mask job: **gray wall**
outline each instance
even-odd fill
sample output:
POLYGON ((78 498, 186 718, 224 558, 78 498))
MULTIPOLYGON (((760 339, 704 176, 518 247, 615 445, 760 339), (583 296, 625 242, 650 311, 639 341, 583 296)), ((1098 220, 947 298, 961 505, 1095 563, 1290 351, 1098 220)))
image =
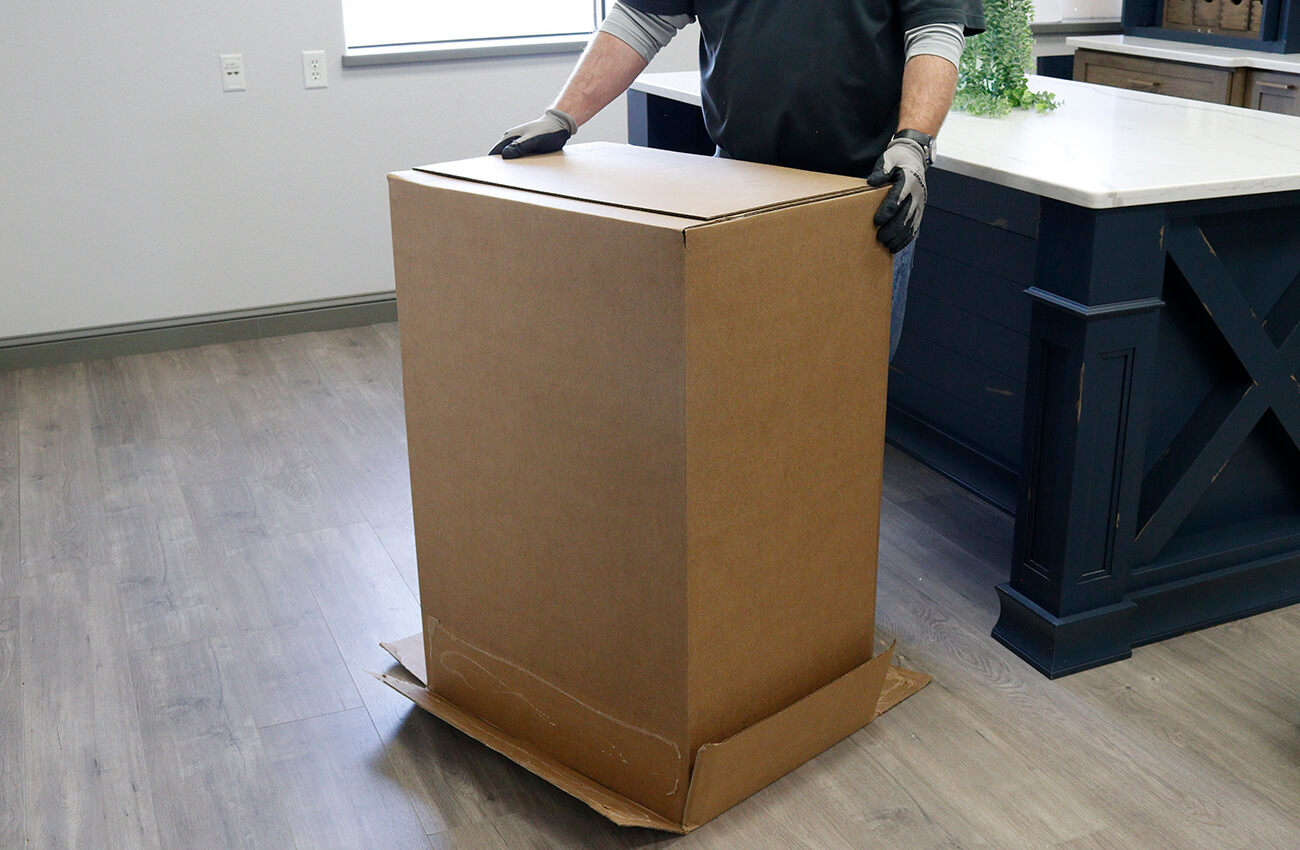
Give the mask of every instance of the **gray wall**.
MULTIPOLYGON (((389 291, 393 288, 385 173, 415 165, 482 154, 508 126, 533 118, 553 97, 577 58, 574 54, 344 69, 340 63, 343 40, 340 0, 231 0, 222 4, 120 2, 95 4, 55 1, 9 5, 0 74, 4 84, 0 144, 0 340, 77 329, 389 291), (222 93, 217 58, 220 53, 243 53, 248 92, 222 93), (304 90, 300 54, 307 48, 327 51, 329 88, 304 90)), ((625 108, 621 100, 582 129, 576 141, 625 140, 625 108)), ((696 33, 685 31, 656 61, 652 71, 694 68, 696 33)))

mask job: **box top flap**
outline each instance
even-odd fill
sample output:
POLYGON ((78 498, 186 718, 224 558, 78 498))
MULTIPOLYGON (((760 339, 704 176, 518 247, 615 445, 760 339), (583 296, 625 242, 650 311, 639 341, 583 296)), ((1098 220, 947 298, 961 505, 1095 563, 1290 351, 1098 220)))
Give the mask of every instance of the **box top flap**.
POLYGON ((392 675, 376 675, 379 679, 418 705, 454 727, 583 802, 618 825, 651 828, 680 834, 684 832, 682 826, 648 810, 567 767, 534 748, 470 714, 422 686, 392 675))
POLYGON ((705 823, 859 730, 873 719, 893 653, 892 648, 789 707, 719 743, 703 745, 698 752, 688 794, 683 827, 688 831, 705 823))
POLYGON ((732 160, 609 143, 574 144, 557 153, 511 160, 491 156, 417 167, 422 172, 584 201, 704 221, 714 220, 810 200, 870 189, 865 180, 732 160))

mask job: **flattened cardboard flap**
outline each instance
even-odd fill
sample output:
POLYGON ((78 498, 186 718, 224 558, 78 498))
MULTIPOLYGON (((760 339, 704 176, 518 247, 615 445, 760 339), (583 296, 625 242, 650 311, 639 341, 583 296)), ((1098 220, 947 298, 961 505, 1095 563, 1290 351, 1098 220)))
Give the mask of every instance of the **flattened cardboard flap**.
POLYGON ((404 639, 380 644, 387 652, 422 684, 427 685, 428 681, 423 633, 417 633, 404 639))
POLYGON ((683 827, 688 831, 707 822, 849 736, 872 721, 893 653, 892 648, 787 708, 720 743, 703 745, 697 754, 688 795, 683 827))
POLYGON ((423 172, 561 197, 706 221, 821 198, 870 189, 865 180, 732 160, 610 143, 572 145, 557 153, 511 160, 491 156, 417 167, 423 172))
MULTIPOLYGON (((397 676, 375 674, 378 678, 425 710, 583 802, 618 825, 646 827, 682 835, 712 819, 850 735, 930 682, 930 677, 890 666, 893 647, 790 707, 720 743, 705 745, 698 753, 689 791, 684 824, 675 823, 629 800, 494 727, 427 689, 397 676)), ((381 645, 413 675, 422 678, 424 663, 423 636, 419 634, 381 645)))
POLYGON ((377 675, 379 679, 427 711, 560 789, 582 801, 618 825, 652 828, 680 834, 684 832, 682 827, 632 802, 539 752, 534 748, 504 733, 425 688, 390 675, 377 675))

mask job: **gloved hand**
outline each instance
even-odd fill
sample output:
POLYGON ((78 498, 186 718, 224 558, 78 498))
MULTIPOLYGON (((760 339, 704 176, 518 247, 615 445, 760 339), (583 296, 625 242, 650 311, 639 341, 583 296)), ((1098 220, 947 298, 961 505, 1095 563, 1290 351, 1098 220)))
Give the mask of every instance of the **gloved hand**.
POLYGON ((881 187, 892 183, 892 188, 876 212, 874 222, 878 228, 877 237, 892 253, 896 253, 908 245, 918 233, 927 196, 925 178, 927 155, 921 144, 909 138, 894 138, 876 163, 872 172, 867 179, 870 186, 881 187))
POLYGON ((548 153, 560 150, 578 128, 576 121, 566 113, 554 108, 548 108, 539 119, 519 126, 506 131, 502 138, 490 151, 489 155, 500 155, 506 160, 530 155, 548 153))

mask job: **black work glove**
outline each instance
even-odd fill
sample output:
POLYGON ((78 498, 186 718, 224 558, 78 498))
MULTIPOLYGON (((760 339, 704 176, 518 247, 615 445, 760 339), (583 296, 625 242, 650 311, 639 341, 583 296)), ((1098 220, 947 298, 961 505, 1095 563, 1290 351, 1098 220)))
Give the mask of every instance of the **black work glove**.
POLYGON ((505 160, 531 155, 555 152, 561 149, 568 140, 577 130, 577 123, 571 116, 555 108, 547 108, 541 118, 506 131, 500 141, 492 148, 489 155, 501 155, 505 160))
POLYGON ((925 177, 927 158, 924 150, 918 142, 905 138, 895 138, 890 143, 875 165, 867 180, 872 187, 893 186, 875 214, 874 222, 878 228, 877 237, 892 253, 896 253, 908 245, 918 233, 927 196, 925 177))

